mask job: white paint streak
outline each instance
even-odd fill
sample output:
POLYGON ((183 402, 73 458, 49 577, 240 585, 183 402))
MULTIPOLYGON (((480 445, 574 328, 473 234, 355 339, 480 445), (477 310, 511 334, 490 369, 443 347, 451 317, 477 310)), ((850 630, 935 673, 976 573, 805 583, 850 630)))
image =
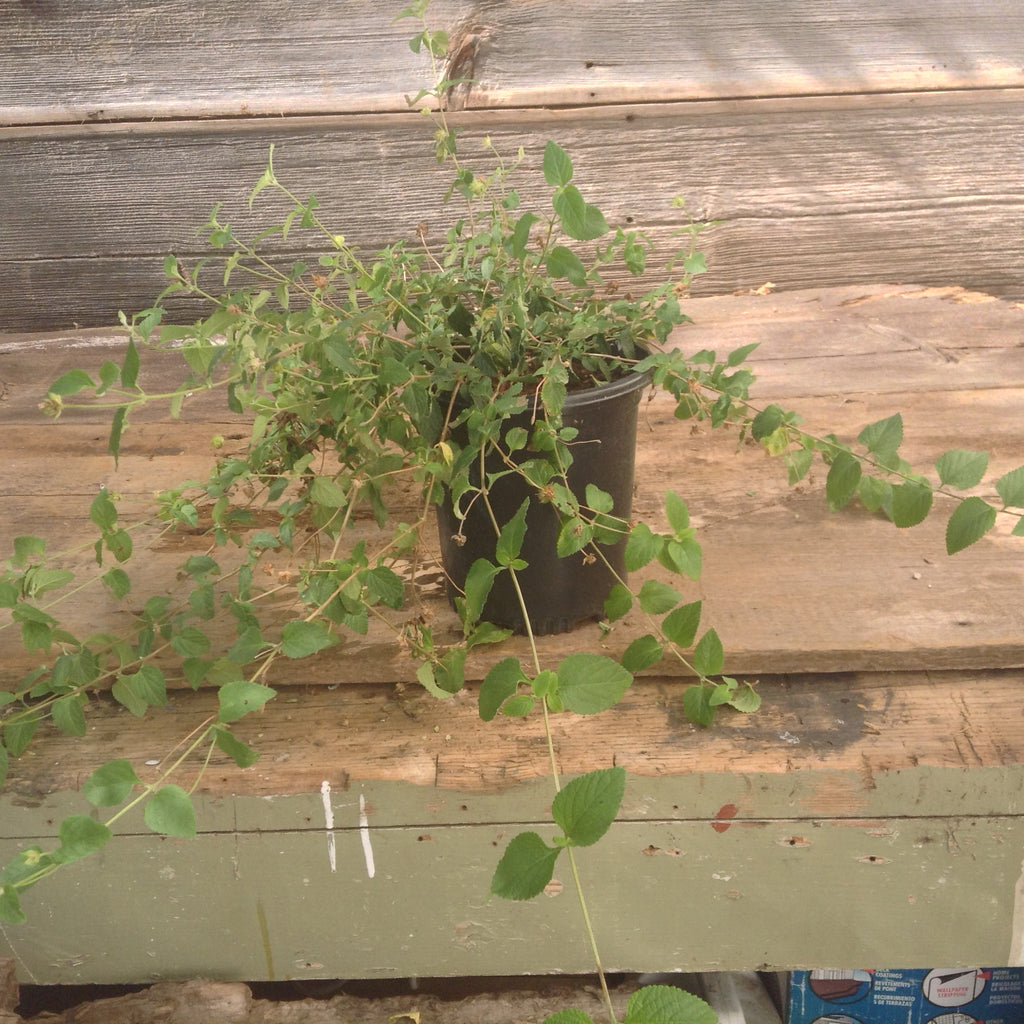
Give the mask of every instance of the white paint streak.
POLYGON ((371 845, 368 823, 368 818, 366 813, 364 796, 360 793, 359 802, 359 821, 360 835, 367 869, 368 877, 372 879, 375 874, 375 870, 373 853, 371 845))
POLYGON ((324 780, 321 785, 321 793, 325 817, 325 825, 327 837, 328 854, 331 873, 336 872, 336 854, 333 810, 331 804, 331 789, 329 781, 324 780))

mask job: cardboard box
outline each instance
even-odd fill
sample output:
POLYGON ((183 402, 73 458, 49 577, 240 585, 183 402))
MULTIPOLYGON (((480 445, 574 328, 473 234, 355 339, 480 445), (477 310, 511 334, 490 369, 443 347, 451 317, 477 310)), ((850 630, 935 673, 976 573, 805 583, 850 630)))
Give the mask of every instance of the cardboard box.
POLYGON ((1024 968, 964 968, 905 970, 822 970, 793 972, 790 987, 788 1023, 793 1024, 1022 1024, 1024 1020, 1024 968))

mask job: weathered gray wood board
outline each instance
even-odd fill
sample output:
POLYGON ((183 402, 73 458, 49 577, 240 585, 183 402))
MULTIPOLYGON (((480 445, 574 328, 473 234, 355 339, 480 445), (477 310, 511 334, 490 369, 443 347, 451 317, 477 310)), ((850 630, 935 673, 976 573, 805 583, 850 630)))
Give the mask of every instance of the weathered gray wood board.
MULTIPOLYGON (((669 237, 668 200, 680 193, 694 215, 722 222, 708 242, 712 272, 697 285, 703 295, 774 283, 787 288, 888 280, 960 284, 1016 298, 1024 297, 1021 244, 1024 233, 1024 99, 1024 14, 1016 0, 802 4, 790 0, 621 4, 600 0, 465 3, 444 1, 437 8, 438 23, 452 32, 457 73, 476 76, 463 119, 474 136, 490 133, 512 152, 522 143, 535 153, 553 135, 579 157, 579 179, 615 222, 645 228, 660 243, 669 237)), ((338 230, 368 248, 411 234, 418 222, 439 222, 444 182, 433 164, 426 125, 404 111, 404 96, 423 85, 423 63, 406 45, 410 28, 373 4, 226 3, 209 10, 171 0, 153 6, 0 2, 0 126, 0 176, 0 329, 58 329, 114 323, 118 311, 145 309, 162 287, 161 262, 169 250, 196 259, 204 250, 194 232, 218 200, 236 220, 274 142, 285 178, 301 193, 316 192, 338 230)))
MULTIPOLYGON (((547 137, 557 137, 576 158, 581 189, 600 200, 610 221, 646 230, 665 256, 682 221, 669 202, 682 194, 693 216, 722 222, 704 237, 712 271, 695 286, 706 295, 774 283, 783 288, 891 280, 958 284, 1024 298, 1021 252, 1024 219, 1024 98, 1011 91, 904 97, 737 101, 532 112, 490 111, 464 113, 468 152, 485 133, 507 154, 525 143, 535 168, 547 137)), ((259 205, 250 217, 245 202, 275 144, 278 175, 302 198, 313 192, 331 229, 373 251, 396 237, 411 238, 422 221, 440 238, 453 215, 440 207, 450 177, 430 155, 431 128, 414 114, 359 117, 0 129, 0 174, 7 185, 0 197, 0 327, 8 330, 116 323, 117 311, 147 308, 164 285, 163 259, 170 251, 191 262, 211 252, 198 230, 215 204, 224 201, 222 217, 247 237, 284 217, 282 206, 259 205)), ((266 252, 287 260, 323 250, 323 244, 293 233, 286 248, 267 243, 266 252)), ((182 316, 196 309, 172 306, 182 316)))
MULTIPOLYGON (((625 3, 615 0, 435 1, 431 23, 450 32, 463 56, 459 72, 475 77, 470 106, 586 105, 639 100, 649 102, 731 97, 1024 86, 1024 10, 1013 0, 833 0, 826 5, 774 0, 753 5, 747 0, 653 0, 625 3)), ((0 123, 51 123, 97 120, 360 112, 404 109, 404 98, 426 85, 423 61, 408 49, 415 21, 393 21, 403 4, 292 0, 287 4, 230 0, 202 9, 181 0, 146 5, 96 0, 71 4, 0 2, 0 123)))
MULTIPOLYGON (((943 554, 941 525, 901 532, 852 510, 832 517, 823 508, 820 480, 790 492, 778 467, 753 449, 668 424, 669 411, 657 401, 643 410, 636 501, 647 512, 666 483, 689 499, 705 546, 705 617, 725 638, 732 668, 758 679, 764 706, 756 716, 726 716, 710 731, 690 725, 679 706, 683 678, 649 674, 608 715, 555 718, 555 745, 567 776, 615 762, 629 771, 626 800, 610 836, 580 858, 586 880, 603 888, 592 905, 607 967, 633 971, 1024 963, 1024 770, 1022 548, 1005 531, 950 560, 943 554)), ((547 831, 551 793, 539 724, 529 719, 479 723, 473 687, 441 704, 405 682, 410 668, 371 639, 335 649, 275 681, 279 698, 238 727, 263 758, 243 772, 218 756, 200 781, 200 837, 188 842, 150 836, 136 816, 117 823, 121 834, 100 856, 69 867, 25 896, 30 922, 0 935, 24 982, 142 981, 157 977, 273 978, 462 975, 589 970, 567 876, 561 893, 519 906, 485 898, 490 875, 507 838, 525 828, 547 831), (321 786, 332 786, 334 871, 321 786)), ((902 410, 906 456, 922 468, 952 444, 992 451, 994 473, 1024 463, 1024 307, 963 290, 891 286, 697 299, 689 305, 696 323, 676 336, 687 350, 762 342, 754 362, 763 396, 803 412, 806 427, 854 435, 866 422, 902 410)), ((86 505, 101 482, 139 503, 152 489, 204 472, 207 437, 239 428, 199 399, 181 423, 150 416, 127 436, 118 474, 105 455, 105 417, 92 411, 41 424, 36 402, 54 375, 111 354, 109 331, 58 337, 0 337, 0 500, 0 552, 18 532, 46 533, 68 541, 88 535, 86 505)), ((0 860, 30 841, 50 844, 61 816, 86 809, 77 789, 96 765, 123 755, 138 764, 156 760, 214 710, 215 694, 178 689, 167 712, 144 722, 100 696, 84 744, 48 732, 16 765, 0 802, 0 860)), ((545 642, 542 657, 626 642, 637 624, 626 621, 603 640, 597 626, 545 642)), ((155 551, 152 574, 160 577, 182 554, 170 542, 155 551)), ((0 632, 7 679, 19 664, 19 648, 0 632)), ((90 625, 115 621, 117 608, 89 605, 90 625)))

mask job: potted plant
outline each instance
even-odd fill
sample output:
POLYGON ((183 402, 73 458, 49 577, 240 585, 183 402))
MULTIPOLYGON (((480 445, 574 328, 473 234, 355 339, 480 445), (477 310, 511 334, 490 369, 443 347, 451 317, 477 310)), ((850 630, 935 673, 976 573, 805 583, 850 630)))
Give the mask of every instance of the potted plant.
MULTIPOLYGON (((603 712, 622 696, 636 674, 669 653, 685 662, 696 681, 682 695, 690 719, 707 726, 720 706, 754 712, 760 700, 753 686, 723 674, 724 652, 715 630, 701 628, 701 603, 639 571, 654 561, 684 580, 700 576, 700 546, 682 497, 665 494, 665 528, 631 520, 632 454, 639 394, 649 383, 672 394, 679 417, 732 425, 784 459, 793 482, 805 476, 816 454, 829 466, 825 494, 836 508, 855 496, 904 527, 927 516, 934 488, 900 459, 898 416, 865 429, 858 448, 801 431, 797 416, 777 406, 752 407, 746 346, 719 358, 709 351, 686 355, 666 342, 686 318, 679 301, 704 262, 696 246, 704 224, 680 221, 681 247, 661 257, 640 231, 615 228, 574 183, 574 163, 558 144, 548 141, 537 167, 548 194, 542 205, 525 202, 517 183, 529 164, 521 151, 509 160, 483 139, 486 170, 467 160, 443 100, 454 84, 438 70, 448 39, 427 26, 424 0, 403 12, 422 21, 411 43, 432 62, 433 84, 409 102, 425 109, 435 159, 451 170, 450 223, 442 234, 424 228, 368 257, 336 230, 313 197, 303 200, 278 177, 272 151, 249 205, 273 195, 286 204, 276 226, 247 243, 213 210, 204 232, 222 259, 189 266, 167 257, 168 286, 152 308, 122 321, 129 337, 123 362, 64 374, 48 391, 43 410, 58 417, 90 392, 114 408, 108 448, 115 460, 134 412, 147 402, 162 401, 178 416, 196 391, 220 394, 248 437, 240 451, 220 452, 207 480, 185 482, 158 495, 158 514, 165 526, 201 530, 225 556, 192 555, 181 563, 184 594, 144 593, 143 610, 125 635, 73 636, 36 599, 68 587, 75 575, 46 562, 41 538, 20 538, 0 582, 0 600, 29 644, 53 659, 4 696, 2 762, 23 752, 45 716, 66 733, 82 735, 91 692, 103 688, 137 716, 166 702, 167 676, 218 688, 220 719, 189 740, 185 753, 216 747, 245 767, 258 755, 232 733, 233 723, 275 696, 265 681, 272 663, 330 649, 346 631, 366 632, 372 620, 386 623, 398 648, 418 660, 418 681, 440 700, 461 690, 468 653, 520 630, 529 640, 529 657, 498 659, 479 686, 480 716, 603 712), (650 618, 651 630, 616 655, 584 651, 545 665, 532 638, 597 614, 612 623, 636 606, 650 618), (416 608, 415 569, 438 521, 447 582, 462 636, 449 643, 416 608), (297 608, 284 622, 263 612, 260 567, 270 555, 293 560, 288 585, 297 608), (180 353, 188 370, 175 388, 153 396, 140 383, 142 356, 149 350, 180 353), (262 253, 259 242, 300 232, 320 236, 317 260, 280 266, 262 253), (167 301, 186 294, 209 304, 205 316, 187 326, 168 322, 167 301), (233 624, 227 644, 211 625, 220 617, 233 624), (562 612, 567 597, 583 594, 580 608, 562 612), (542 580, 538 596, 527 587, 531 573, 542 580), (623 275, 636 279, 635 294, 618 283, 623 275), (360 528, 368 512, 377 529, 360 528)), ((146 784, 126 761, 98 767, 83 789, 93 806, 120 808, 105 822, 74 814, 61 823, 58 848, 25 850, 0 873, 0 921, 20 921, 20 893, 61 866, 105 845, 114 819, 141 803, 149 826, 171 836, 195 834, 191 802, 168 770, 146 784)), ((549 730, 548 745, 556 794, 551 812, 562 833, 553 846, 531 832, 513 838, 495 870, 492 892, 524 900, 544 890, 559 856, 568 856, 606 998, 574 850, 599 840, 616 816, 626 781, 622 768, 601 769, 562 785, 549 730)), ((137 593, 142 581, 131 573, 133 542, 111 493, 100 491, 89 512, 97 531, 95 583, 118 597, 137 593)), ((708 1021, 707 1007, 684 994, 655 987, 638 997, 626 1020, 708 1021)), ((999 510, 969 497, 954 512, 948 537, 951 552, 982 536, 999 510)), ((959 452, 939 467, 942 485, 972 487, 981 464, 979 454, 959 452)), ((1024 505, 1024 468, 996 482, 1005 507, 1024 505)))

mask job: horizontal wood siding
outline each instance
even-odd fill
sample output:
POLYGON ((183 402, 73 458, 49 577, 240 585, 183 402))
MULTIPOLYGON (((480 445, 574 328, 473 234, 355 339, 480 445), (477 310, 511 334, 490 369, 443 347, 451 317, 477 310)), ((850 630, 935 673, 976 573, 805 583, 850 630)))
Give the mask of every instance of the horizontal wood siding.
MULTIPOLYGON (((712 271, 696 285, 700 295, 755 288, 769 281, 783 288, 890 280, 967 286, 1017 298, 1024 297, 1024 93, 1001 91, 937 96, 736 101, 527 112, 485 111, 463 113, 466 153, 476 153, 475 139, 488 133, 506 154, 525 144, 535 169, 545 138, 556 137, 575 155, 580 188, 602 204, 610 220, 648 231, 664 252, 681 221, 669 205, 675 195, 686 197, 691 215, 721 222, 704 237, 712 271)), ((0 130, 3 229, 0 245, 0 330, 115 323, 117 311, 147 308, 163 286, 162 259, 172 251, 189 261, 210 253, 197 231, 215 204, 224 201, 223 216, 242 232, 253 232, 283 216, 282 207, 265 204, 250 218, 245 200, 275 145, 277 174, 303 198, 314 191, 332 228, 371 250, 396 237, 411 237, 421 221, 439 238, 453 213, 440 208, 449 173, 432 160, 429 127, 415 114, 136 125, 104 125, 0 130)), ((288 259, 314 252, 313 241, 293 232, 287 248, 268 244, 268 252, 288 259)))
MULTIPOLYGON (((712 270, 698 288, 708 295, 773 283, 784 288, 885 280, 959 284, 1014 298, 1024 298, 1024 9, 1017 0, 839 0, 829 3, 676 0, 438 0, 432 16, 452 34, 457 74, 474 76, 475 85, 459 97, 470 129, 535 152, 553 136, 579 157, 579 178, 615 221, 643 226, 659 241, 668 237, 667 200, 681 193, 694 214, 722 222, 708 242, 712 270)), ((272 143, 278 144, 282 175, 300 191, 316 191, 337 229, 370 248, 410 233, 420 220, 438 224, 444 184, 430 153, 428 129, 406 110, 405 98, 425 83, 425 60, 407 45, 414 25, 377 4, 229 0, 201 7, 178 0, 147 4, 0 0, 0 331, 111 324, 119 310, 144 309, 161 289, 164 254, 203 255, 194 231, 218 200, 236 217, 272 143)))
MULTIPOLYGON (((513 0, 436 0, 430 18, 475 57, 460 65, 475 78, 470 105, 509 107, 741 97, 1024 86, 1024 8, 1015 0, 831 0, 827 4, 793 0, 513 0)), ((203 5, 176 0, 145 4, 91 0, 68 4, 47 0, 0 0, 0 123, 69 122, 91 120, 361 112, 404 109, 404 97, 425 85, 425 63, 407 46, 416 22, 392 20, 403 4, 344 0, 231 0, 203 5)))

